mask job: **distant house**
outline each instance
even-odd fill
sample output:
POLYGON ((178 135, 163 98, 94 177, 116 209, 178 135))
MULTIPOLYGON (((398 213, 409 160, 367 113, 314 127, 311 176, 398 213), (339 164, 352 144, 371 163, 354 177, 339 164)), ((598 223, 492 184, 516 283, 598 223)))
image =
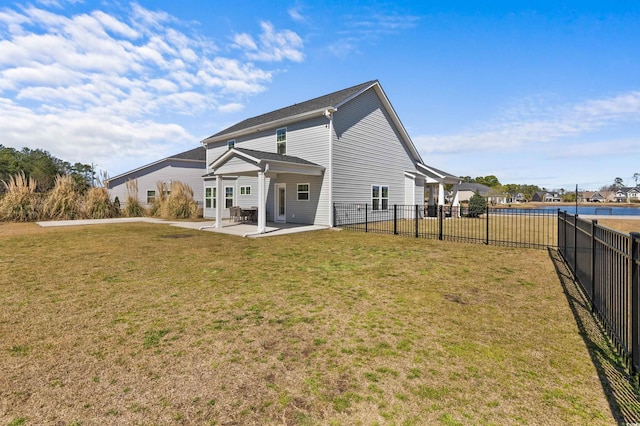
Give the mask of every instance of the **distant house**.
POLYGON ((490 204, 503 204, 507 202, 507 195, 498 193, 490 187, 483 184, 464 182, 459 185, 458 190, 458 197, 460 202, 468 202, 474 194, 478 194, 486 198, 490 204))
POLYGON ((541 192, 537 192, 533 195, 532 200, 532 201, 537 202, 559 202, 561 201, 561 197, 559 193, 557 192, 548 192, 545 191, 541 192))
POLYGON ((244 120, 203 140, 207 158, 207 168, 204 180, 204 216, 216 219, 216 226, 222 226, 221 218, 229 216, 229 207, 257 208, 257 232, 265 232, 266 221, 333 226, 334 220, 334 203, 354 203, 369 210, 372 215, 392 208, 393 204, 420 205, 424 204, 425 190, 429 192, 429 203, 445 204, 444 184, 454 184, 453 205, 459 204, 455 187, 461 182, 458 177, 425 164, 378 81, 374 80, 244 120))
POLYGON ((162 183, 166 191, 170 190, 171 182, 180 181, 190 186, 194 192, 194 198, 199 207, 203 207, 202 175, 206 173, 206 151, 202 146, 183 152, 146 165, 108 179, 104 183, 109 192, 112 199, 118 198, 123 207, 128 194, 126 184, 129 181, 137 180, 138 191, 137 198, 141 205, 146 208, 151 206, 157 194, 158 182, 162 183))
POLYGON ((623 187, 615 190, 615 202, 626 202, 628 203, 633 202, 640 202, 640 187, 623 187))
POLYGON ((584 191, 578 201, 585 202, 610 202, 615 201, 616 195, 613 191, 584 191))

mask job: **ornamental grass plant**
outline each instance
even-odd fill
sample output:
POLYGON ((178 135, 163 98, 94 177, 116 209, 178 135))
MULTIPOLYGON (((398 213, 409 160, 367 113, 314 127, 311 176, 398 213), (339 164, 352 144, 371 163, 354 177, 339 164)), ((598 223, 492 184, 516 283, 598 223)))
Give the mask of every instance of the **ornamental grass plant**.
POLYGON ((54 188, 47 193, 44 202, 42 212, 43 217, 55 220, 71 220, 80 218, 81 194, 76 189, 74 181, 72 177, 68 175, 60 175, 56 177, 54 188))
POLYGON ((161 218, 168 219, 185 219, 196 218, 198 214, 198 206, 193 197, 193 189, 188 185, 179 181, 175 181, 171 183, 170 192, 166 197, 163 195, 159 205, 158 213, 161 218))
POLYGON ((119 212, 115 204, 111 201, 107 189, 103 187, 96 187, 88 189, 83 199, 82 206, 82 217, 89 219, 101 219, 117 217, 119 212))
POLYGON ((32 177, 26 178, 24 173, 19 173, 9 178, 8 182, 2 181, 6 191, 4 195, 0 196, 0 220, 4 221, 23 222, 33 221, 38 219, 40 215, 40 208, 42 203, 41 196, 36 191, 36 182, 32 177))
POLYGON ((142 206, 138 200, 138 184, 137 179, 126 181, 127 196, 124 209, 122 210, 122 214, 127 217, 139 217, 144 216, 145 212, 144 208, 142 206))

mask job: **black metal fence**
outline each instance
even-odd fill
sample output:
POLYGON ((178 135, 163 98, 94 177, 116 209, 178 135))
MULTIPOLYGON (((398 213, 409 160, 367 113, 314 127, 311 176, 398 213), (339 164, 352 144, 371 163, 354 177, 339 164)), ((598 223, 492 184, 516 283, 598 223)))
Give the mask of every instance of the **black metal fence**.
POLYGON ((538 248, 557 247, 557 211, 544 209, 486 208, 480 211, 470 211, 468 207, 449 206, 393 205, 384 210, 373 210, 372 204, 350 204, 334 203, 334 226, 348 229, 374 233, 391 234, 424 238, 517 247, 538 248))
POLYGON ((634 372, 640 372, 640 233, 625 234, 599 225, 596 220, 588 220, 563 212, 558 212, 558 249, 591 304, 592 311, 598 317, 630 369, 634 372))

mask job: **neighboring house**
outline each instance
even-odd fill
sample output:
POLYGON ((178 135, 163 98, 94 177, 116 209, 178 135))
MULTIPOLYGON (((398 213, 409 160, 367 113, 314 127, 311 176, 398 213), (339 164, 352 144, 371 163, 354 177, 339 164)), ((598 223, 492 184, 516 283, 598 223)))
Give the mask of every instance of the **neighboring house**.
POLYGON ((507 198, 504 194, 500 194, 490 187, 483 184, 466 182, 460 184, 458 190, 459 202, 468 202, 472 196, 476 193, 486 198, 489 204, 503 204, 507 202, 507 198))
POLYGON ((334 221, 333 203, 353 203, 368 207, 372 214, 389 209, 394 205, 422 205, 426 188, 430 189, 430 201, 437 189, 439 203, 444 204, 444 184, 460 184, 460 178, 424 164, 418 152, 379 83, 375 80, 244 120, 203 140, 207 153, 207 173, 204 178, 204 217, 216 218, 216 226, 222 227, 222 217, 228 217, 230 206, 257 207, 258 232, 265 232, 266 221, 284 222, 333 226, 334 221))
POLYGON ((506 200, 507 203, 519 203, 528 202, 524 193, 511 193, 507 195, 506 200))
POLYGON ((580 201, 593 202, 611 202, 616 200, 616 194, 612 191, 597 191, 593 192, 589 191, 584 191, 581 195, 580 201))
POLYGON ((615 202, 640 202, 640 187, 623 187, 616 190, 615 195, 615 202))
POLYGON ((537 202, 559 202, 561 201, 561 197, 559 193, 557 192, 537 192, 532 196, 532 201, 537 202))
POLYGON ((206 172, 206 153, 204 147, 199 147, 160 160, 108 179, 104 182, 112 199, 118 198, 123 207, 128 195, 126 184, 129 181, 137 180, 138 192, 137 197, 142 206, 146 208, 151 206, 157 194, 158 181, 162 183, 166 191, 170 191, 171 182, 179 181, 190 186, 194 192, 194 198, 199 207, 203 207, 202 177, 206 172))

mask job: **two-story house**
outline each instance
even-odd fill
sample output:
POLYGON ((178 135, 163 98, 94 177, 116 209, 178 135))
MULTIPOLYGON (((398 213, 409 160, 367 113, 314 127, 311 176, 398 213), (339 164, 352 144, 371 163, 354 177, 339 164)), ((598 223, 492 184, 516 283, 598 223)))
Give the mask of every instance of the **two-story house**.
POLYGON ((222 217, 228 217, 231 206, 257 208, 257 232, 265 232, 267 221, 333 226, 333 203, 361 203, 373 211, 390 209, 393 204, 424 204, 425 188, 430 190, 429 201, 433 202, 437 190, 439 204, 444 202, 444 184, 460 184, 458 177, 424 164, 417 150, 378 81, 375 80, 244 120, 201 141, 207 152, 207 173, 204 177, 204 217, 216 218, 216 227, 222 227, 222 217))

